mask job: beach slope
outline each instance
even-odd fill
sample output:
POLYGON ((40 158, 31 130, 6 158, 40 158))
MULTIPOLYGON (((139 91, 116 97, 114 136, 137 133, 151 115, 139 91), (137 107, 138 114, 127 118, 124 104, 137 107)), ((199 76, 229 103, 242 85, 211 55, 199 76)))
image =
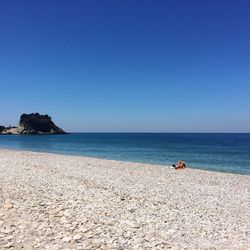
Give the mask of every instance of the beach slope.
POLYGON ((250 176, 221 173, 189 169, 178 171, 167 167, 136 163, 42 153, 5 150, 0 150, 0 249, 132 249, 250 249, 249 233, 250 227, 250 198, 249 194, 250 182, 250 176))

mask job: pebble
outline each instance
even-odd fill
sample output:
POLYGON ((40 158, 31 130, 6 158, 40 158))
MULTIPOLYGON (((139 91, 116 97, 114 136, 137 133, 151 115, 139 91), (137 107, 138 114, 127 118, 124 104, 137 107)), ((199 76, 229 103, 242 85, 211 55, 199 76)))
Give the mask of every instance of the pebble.
POLYGON ((81 235, 83 234, 77 234, 73 236, 73 239, 76 241, 80 240, 80 238, 81 240, 83 236, 81 235))
POLYGON ((8 243, 2 246, 5 248, 9 248, 13 247, 13 243, 12 242, 8 242, 8 243))
POLYGON ((12 209, 13 208, 13 204, 8 202, 4 203, 3 207, 6 209, 12 209))
POLYGON ((10 228, 4 228, 0 230, 1 233, 6 234, 10 234, 12 231, 12 229, 10 228))
POLYGON ((70 242, 72 239, 72 237, 65 237, 61 239, 63 240, 61 241, 66 242, 70 242))
POLYGON ((249 226, 249 189, 250 177, 246 176, 187 169, 181 172, 160 166, 152 166, 144 164, 112 161, 89 158, 17 151, 0 150, 0 249, 23 249, 27 250, 44 249, 54 250, 93 249, 157 249, 250 249, 249 239, 247 232, 249 226))

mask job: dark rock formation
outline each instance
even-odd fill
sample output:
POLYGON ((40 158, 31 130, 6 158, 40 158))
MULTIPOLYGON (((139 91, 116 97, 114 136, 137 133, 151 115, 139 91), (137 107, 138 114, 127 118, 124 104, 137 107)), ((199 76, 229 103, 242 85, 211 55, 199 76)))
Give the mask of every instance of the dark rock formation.
POLYGON ((24 128, 21 134, 36 134, 38 133, 43 134, 41 133, 50 134, 63 134, 65 133, 61 128, 57 127, 51 119, 51 117, 47 115, 41 115, 37 113, 33 113, 31 114, 22 114, 20 118, 19 126, 25 127, 24 128))
POLYGON ((0 126, 0 134, 1 134, 3 130, 4 132, 5 128, 4 126, 0 126))
POLYGON ((32 113, 30 114, 22 114, 20 118, 19 124, 17 127, 5 128, 2 132, 2 134, 18 134, 22 135, 39 134, 65 134, 65 132, 60 128, 55 125, 50 116, 46 115, 41 115, 38 113, 32 113))

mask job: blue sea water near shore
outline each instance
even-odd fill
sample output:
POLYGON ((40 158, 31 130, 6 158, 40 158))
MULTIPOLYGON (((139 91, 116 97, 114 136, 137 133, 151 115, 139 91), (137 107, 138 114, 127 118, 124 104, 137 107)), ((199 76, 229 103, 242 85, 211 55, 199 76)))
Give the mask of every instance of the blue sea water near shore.
POLYGON ((45 135, 41 136, 37 135, 24 136, 12 135, 0 135, 0 148, 27 150, 33 151, 85 156, 126 161, 139 162, 154 164, 169 165, 175 164, 177 160, 182 159, 186 161, 189 167, 223 172, 227 172, 245 174, 250 174, 250 134, 238 134, 184 133, 73 133, 64 135, 45 135))

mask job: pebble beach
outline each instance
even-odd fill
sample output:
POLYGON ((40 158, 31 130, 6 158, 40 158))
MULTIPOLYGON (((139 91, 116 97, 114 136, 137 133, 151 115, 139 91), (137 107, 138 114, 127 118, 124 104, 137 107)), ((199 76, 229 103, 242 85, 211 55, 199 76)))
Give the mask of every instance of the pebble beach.
POLYGON ((108 160, 76 156, 71 156, 23 151, 6 150, 0 149, 0 249, 120 249, 250 249, 250 176, 192 169, 176 170, 169 167, 137 163, 108 160))

